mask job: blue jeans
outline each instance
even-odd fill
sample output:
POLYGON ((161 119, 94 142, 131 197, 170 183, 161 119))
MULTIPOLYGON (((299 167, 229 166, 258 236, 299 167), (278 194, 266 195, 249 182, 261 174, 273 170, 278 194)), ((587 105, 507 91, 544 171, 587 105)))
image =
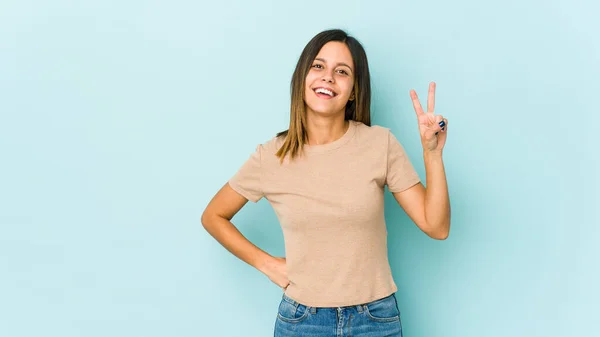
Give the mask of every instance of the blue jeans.
POLYGON ((306 337, 385 337, 402 337, 402 329, 399 310, 395 294, 368 303, 351 306, 326 308, 305 306, 283 294, 278 310, 274 333, 274 337, 295 337, 299 336, 306 337))

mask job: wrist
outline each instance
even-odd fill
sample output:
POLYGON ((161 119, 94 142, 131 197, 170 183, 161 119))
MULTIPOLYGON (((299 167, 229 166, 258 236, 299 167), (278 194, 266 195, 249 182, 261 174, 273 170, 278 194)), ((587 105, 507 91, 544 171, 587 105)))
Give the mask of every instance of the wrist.
POLYGON ((256 270, 257 269, 261 272, 265 274, 266 274, 273 264, 275 258, 267 253, 263 254, 262 253, 255 266, 256 270))
POLYGON ((432 158, 439 157, 441 158, 443 155, 443 151, 442 149, 436 150, 428 150, 424 149, 423 152, 424 157, 428 158, 428 157, 432 158))

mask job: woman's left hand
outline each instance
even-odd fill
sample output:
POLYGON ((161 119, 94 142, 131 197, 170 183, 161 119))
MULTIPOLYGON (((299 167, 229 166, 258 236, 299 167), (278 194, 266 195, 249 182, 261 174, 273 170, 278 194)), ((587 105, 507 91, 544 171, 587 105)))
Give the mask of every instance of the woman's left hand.
POLYGON ((434 114, 435 96, 435 82, 431 82, 429 86, 427 105, 427 112, 424 112, 416 93, 415 90, 411 90, 410 94, 417 117, 421 141, 424 150, 433 152, 437 151, 441 152, 445 144, 447 136, 448 121, 443 116, 434 114))

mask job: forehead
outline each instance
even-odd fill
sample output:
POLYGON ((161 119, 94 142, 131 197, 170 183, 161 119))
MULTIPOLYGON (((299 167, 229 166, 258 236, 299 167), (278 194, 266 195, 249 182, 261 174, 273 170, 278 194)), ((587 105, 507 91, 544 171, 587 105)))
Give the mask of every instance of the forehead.
POLYGON ((336 41, 332 41, 325 44, 321 49, 315 58, 320 58, 325 60, 329 63, 345 63, 351 66, 353 64, 353 60, 349 49, 345 43, 336 41))

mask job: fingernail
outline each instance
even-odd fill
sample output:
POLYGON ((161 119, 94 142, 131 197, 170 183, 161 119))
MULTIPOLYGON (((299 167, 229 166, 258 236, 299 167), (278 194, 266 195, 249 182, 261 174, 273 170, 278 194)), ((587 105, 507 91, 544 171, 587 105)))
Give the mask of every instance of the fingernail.
POLYGON ((445 125, 445 120, 444 122, 443 120, 439 122, 440 127, 444 127, 445 125))

